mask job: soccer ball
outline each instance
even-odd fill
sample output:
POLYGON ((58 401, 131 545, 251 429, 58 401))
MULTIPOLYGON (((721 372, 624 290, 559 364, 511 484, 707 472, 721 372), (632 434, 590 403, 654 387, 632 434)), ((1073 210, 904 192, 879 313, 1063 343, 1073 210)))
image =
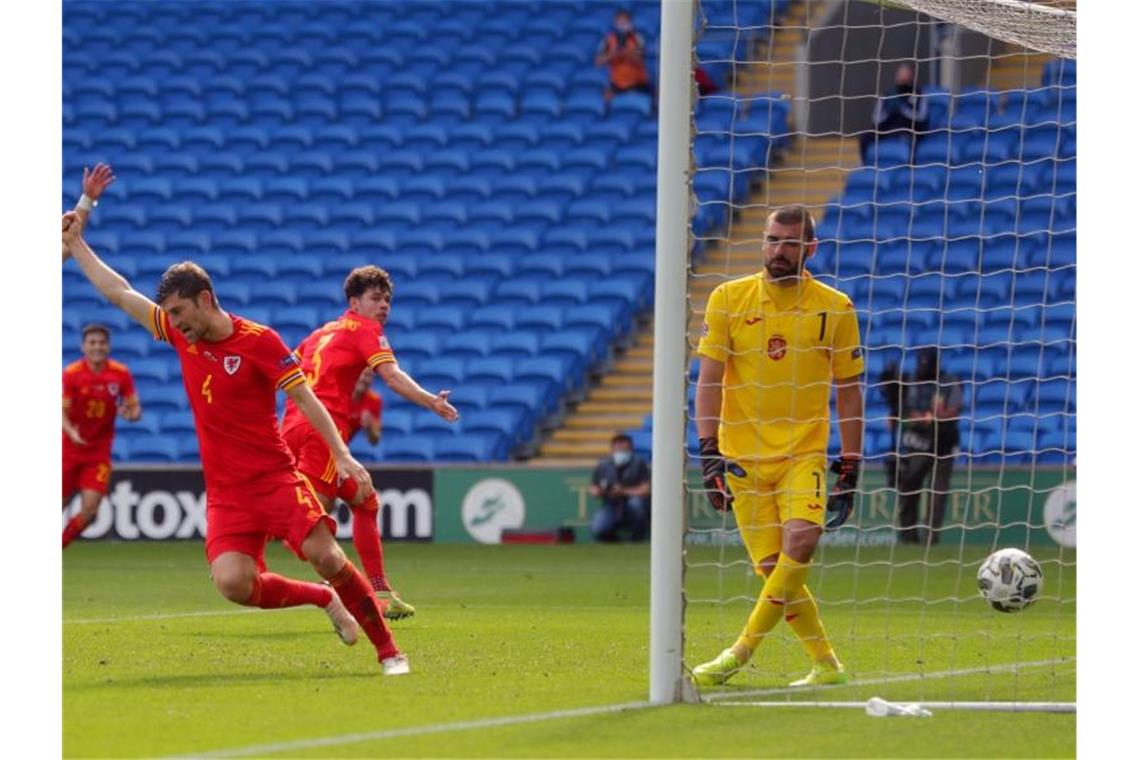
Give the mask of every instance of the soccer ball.
POLYGON ((1014 612, 1025 608, 1034 602, 1043 584, 1043 574, 1039 564, 1027 553, 1015 548, 1005 548, 992 553, 981 565, 977 574, 977 582, 980 594, 993 608, 1002 612, 1014 612))

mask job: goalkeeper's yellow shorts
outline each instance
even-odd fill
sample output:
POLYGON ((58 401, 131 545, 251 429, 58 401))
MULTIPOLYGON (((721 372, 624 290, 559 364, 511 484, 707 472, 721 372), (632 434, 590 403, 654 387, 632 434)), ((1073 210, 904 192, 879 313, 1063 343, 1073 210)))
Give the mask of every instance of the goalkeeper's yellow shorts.
POLYGON ((742 467, 746 477, 739 477, 730 471, 726 473, 727 484, 733 495, 733 510, 741 535, 757 573, 759 573, 761 560, 779 553, 782 547, 783 524, 793 518, 823 526, 828 492, 826 458, 822 453, 768 463, 749 463, 742 467))

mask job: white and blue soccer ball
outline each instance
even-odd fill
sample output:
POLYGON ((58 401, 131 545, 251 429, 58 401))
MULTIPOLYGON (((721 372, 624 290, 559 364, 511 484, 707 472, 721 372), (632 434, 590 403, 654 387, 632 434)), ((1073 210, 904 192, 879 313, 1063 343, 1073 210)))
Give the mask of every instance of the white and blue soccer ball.
POLYGON ((1007 613, 1021 610, 1033 603, 1041 591, 1044 579, 1040 565, 1027 552, 1014 548, 1005 548, 992 553, 980 566, 977 575, 977 582, 980 594, 994 609, 1007 613))

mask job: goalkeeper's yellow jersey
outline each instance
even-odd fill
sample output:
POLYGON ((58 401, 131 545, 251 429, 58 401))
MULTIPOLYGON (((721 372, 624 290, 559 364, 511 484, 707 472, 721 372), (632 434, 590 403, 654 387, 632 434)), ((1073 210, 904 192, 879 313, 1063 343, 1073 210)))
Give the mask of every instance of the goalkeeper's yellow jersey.
POLYGON ((826 452, 829 430, 832 378, 845 380, 863 373, 863 359, 856 313, 848 296, 815 280, 805 270, 799 287, 782 288, 768 283, 763 272, 720 284, 709 297, 698 353, 725 364, 719 440, 720 449, 729 459, 770 461, 826 452))

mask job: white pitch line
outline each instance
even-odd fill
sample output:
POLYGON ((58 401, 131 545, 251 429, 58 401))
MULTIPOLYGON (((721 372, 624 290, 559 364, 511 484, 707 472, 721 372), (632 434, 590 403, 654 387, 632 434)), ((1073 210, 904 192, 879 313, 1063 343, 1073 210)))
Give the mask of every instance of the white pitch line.
POLYGON ((252 608, 227 610, 186 612, 100 618, 65 619, 61 622, 66 625, 104 624, 113 623, 154 621, 184 618, 229 616, 234 615, 242 615, 265 611, 276 612, 281 610, 263 610, 252 608))
POLYGON ((845 684, 810 687, 782 687, 731 692, 720 692, 701 697, 706 702, 749 697, 813 693, 819 690, 830 690, 863 686, 919 681, 929 679, 948 678, 988 673, 997 673, 1069 663, 1075 664, 1075 658, 1058 658, 1055 659, 1005 664, 999 664, 969 668, 908 674, 860 680, 853 680, 845 684))
MULTIPOLYGON (((944 709, 974 711, 1005 712, 1017 712, 1076 713, 1078 708, 1075 702, 1029 702, 923 701, 904 701, 903 704, 914 705, 930 709, 944 709)), ((786 701, 763 701, 729 702, 718 702, 718 707, 801 707, 824 708, 853 708, 866 709, 867 701, 812 701, 808 702, 786 701)))
MULTIPOLYGON (((174 756, 172 758, 219 758, 261 755, 305 749, 319 748, 404 737, 493 728, 562 719, 638 710, 658 706, 648 702, 633 702, 530 714, 366 732, 250 746, 174 756)), ((946 678, 979 673, 1005 672, 1010 670, 1076 662, 1072 659, 1064 658, 975 668, 939 671, 923 674, 912 674, 851 682, 843 686, 861 686, 936 678, 946 678)), ((803 687, 796 689, 780 688, 720 694, 706 697, 705 701, 720 698, 735 698, 792 692, 805 693, 803 687)), ((772 706, 809 707, 818 705, 839 706, 852 706, 857 703, 812 703, 778 702, 772 706)), ((723 706, 741 706, 731 703, 723 706)), ((945 703, 928 703, 940 706, 945 703)))
POLYGON ((259 745, 174 756, 172 758, 220 758, 254 756, 305 749, 319 748, 404 737, 508 726, 545 721, 638 710, 656 706, 648 702, 629 703, 581 708, 486 719, 438 724, 398 729, 382 730, 259 745))
MULTIPOLYGON (((62 620, 63 625, 101 624, 125 622, 140 622, 182 618, 205 617, 214 617, 232 615, 241 615, 264 612, 285 613, 303 609, 305 605, 293 608, 280 608, 270 609, 238 608, 229 610, 195 611, 100 618, 76 618, 62 620)), ((451 603, 431 604, 432 609, 458 609, 476 611, 485 610, 518 609, 518 605, 476 605, 451 603)), ((608 605, 563 605, 559 606, 543 606, 543 610, 581 611, 586 610, 592 611, 607 610, 625 611, 630 608, 608 605)))

